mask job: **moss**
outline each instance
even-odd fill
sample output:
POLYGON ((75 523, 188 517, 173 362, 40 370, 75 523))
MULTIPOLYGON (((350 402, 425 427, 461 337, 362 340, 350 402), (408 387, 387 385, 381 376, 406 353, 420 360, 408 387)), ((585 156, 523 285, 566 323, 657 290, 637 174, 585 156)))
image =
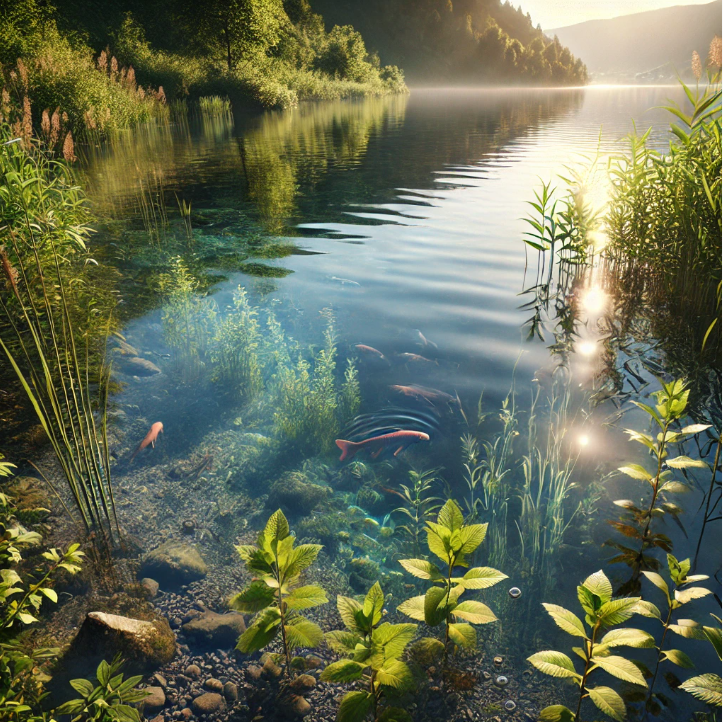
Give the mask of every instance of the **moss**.
POLYGON ((268 508, 280 508, 286 513, 293 516, 302 516, 310 514, 315 507, 329 495, 329 488, 316 484, 310 483, 306 475, 298 471, 294 471, 286 474, 272 485, 269 494, 267 504, 268 508))

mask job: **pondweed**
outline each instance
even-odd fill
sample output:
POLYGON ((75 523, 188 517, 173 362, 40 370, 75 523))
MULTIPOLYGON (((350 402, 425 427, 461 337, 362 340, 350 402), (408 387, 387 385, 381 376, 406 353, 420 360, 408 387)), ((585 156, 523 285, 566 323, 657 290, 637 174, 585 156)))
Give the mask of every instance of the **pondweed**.
POLYGON ((314 623, 303 617, 298 611, 328 603, 325 591, 316 585, 299 586, 299 575, 313 563, 322 547, 316 544, 304 544, 294 547, 295 537, 291 535, 287 520, 281 510, 277 510, 270 517, 255 546, 249 545, 239 545, 236 549, 255 580, 246 589, 232 597, 229 603, 231 608, 244 613, 256 615, 252 622, 238 640, 237 649, 247 653, 259 650, 266 646, 281 633, 287 675, 291 671, 292 650, 299 647, 312 648, 318 645, 323 638, 322 630, 314 623))
POLYGON ((427 590, 426 594, 412 598, 399 605, 398 610, 416 620, 423 621, 432 628, 444 623, 445 630, 443 642, 435 638, 426 638, 425 643, 430 652, 442 653, 446 660, 449 642, 463 648, 473 648, 476 644, 476 633, 472 624, 484 624, 496 621, 496 616, 487 605, 474 600, 458 601, 466 590, 486 589, 507 578, 504 573, 488 567, 469 568, 468 558, 484 540, 488 524, 466 524, 460 507, 451 498, 442 507, 435 522, 426 521, 428 550, 444 563, 443 571, 434 564, 422 559, 403 559, 399 562, 405 570, 417 578, 429 581, 434 585, 427 590), (460 568, 468 568, 464 575, 460 576, 460 568))
POLYGON ((442 498, 432 495, 433 486, 439 481, 437 477, 438 469, 419 471, 412 469, 409 473, 409 486, 400 483, 401 493, 405 505, 394 509, 393 514, 401 514, 409 520, 397 527, 407 538, 412 554, 417 555, 422 554, 421 539, 427 528, 426 523, 432 520, 442 504, 442 498))
POLYGON ((342 700, 336 717, 339 722, 363 721, 367 719, 391 722, 407 722, 412 718, 405 710, 391 706, 379 707, 387 690, 402 691, 413 683, 412 671, 400 658, 416 633, 417 624, 380 624, 385 600, 381 587, 378 582, 371 587, 362 603, 348 597, 337 596, 338 612, 347 630, 329 632, 325 636, 328 647, 350 658, 327 665, 319 679, 325 682, 346 683, 364 679, 368 690, 348 692, 342 700))

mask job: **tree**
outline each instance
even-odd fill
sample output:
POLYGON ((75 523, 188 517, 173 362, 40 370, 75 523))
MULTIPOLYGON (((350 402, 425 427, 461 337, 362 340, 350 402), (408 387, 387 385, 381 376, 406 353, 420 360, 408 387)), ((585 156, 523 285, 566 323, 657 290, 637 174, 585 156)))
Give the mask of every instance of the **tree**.
POLYGON ((363 82, 368 79, 372 66, 367 60, 367 51, 362 36, 350 25, 333 27, 327 38, 326 46, 322 51, 316 61, 315 66, 324 73, 337 78, 359 82, 363 82))

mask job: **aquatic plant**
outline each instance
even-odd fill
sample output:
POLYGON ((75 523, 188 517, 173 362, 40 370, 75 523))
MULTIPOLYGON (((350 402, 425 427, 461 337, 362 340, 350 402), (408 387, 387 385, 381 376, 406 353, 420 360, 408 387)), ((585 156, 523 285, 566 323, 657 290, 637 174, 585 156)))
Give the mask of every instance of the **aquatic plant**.
POLYGON ((198 103, 201 113, 208 115, 223 115, 231 113, 231 103, 228 98, 216 95, 212 96, 203 96, 198 99, 198 103))
POLYGON ((124 679, 120 669, 124 663, 118 656, 110 664, 103 659, 98 666, 96 672, 96 685, 86 679, 75 679, 69 684, 82 696, 64 703, 55 711, 59 715, 71 715, 71 722, 134 722, 140 722, 141 718, 140 711, 136 705, 147 697, 149 693, 136 687, 142 680, 142 675, 134 676, 124 679))
MULTIPOLYGON (((719 674, 705 673, 690 678, 681 684, 680 688, 705 703, 713 707, 722 707, 722 691, 723 683, 719 674)), ((702 626, 704 636, 714 648, 720 661, 721 659, 721 618, 711 614, 717 622, 717 627, 702 626)))
POLYGON ((213 362, 213 379, 222 385, 224 389, 245 399, 253 399, 260 393, 263 387, 262 370, 258 352, 261 342, 261 337, 257 315, 257 311, 250 306, 246 290, 239 285, 233 296, 233 304, 228 310, 226 315, 217 325, 212 342, 211 358, 213 362))
POLYGON ((240 545, 236 547, 241 558, 254 579, 248 587, 231 598, 229 605, 232 609, 248 614, 255 614, 254 619, 239 639, 236 648, 240 651, 248 653, 260 650, 281 634, 283 650, 286 661, 286 673, 291 672, 291 651, 301 647, 312 648, 318 645, 323 637, 322 630, 314 623, 302 616, 298 610, 315 607, 328 602, 325 591, 316 585, 299 586, 299 575, 313 563, 322 547, 316 544, 304 544, 294 547, 295 537, 291 535, 288 522, 280 509, 270 516, 264 529, 259 535, 256 545, 240 545))
POLYGON ((40 710, 44 677, 39 668, 42 663, 56 656, 58 650, 42 648, 31 649, 26 642, 21 642, 18 636, 29 627, 38 622, 38 614, 45 599, 56 604, 58 598, 53 585, 62 570, 71 575, 78 572, 84 555, 74 543, 64 552, 53 547, 41 553, 43 561, 30 573, 24 570, 29 558, 28 552, 37 548, 41 540, 40 535, 21 527, 16 518, 14 500, 10 494, 0 492, 0 709, 4 710, 9 720, 24 720, 40 710))
POLYGON ((404 515, 409 521, 396 527, 407 537, 412 554, 417 555, 421 553, 421 537, 427 528, 426 523, 432 520, 442 504, 441 498, 432 495, 432 489, 437 482, 439 469, 418 471, 412 468, 409 472, 410 485, 400 484, 402 498, 405 505, 393 510, 392 514, 397 513, 404 515))
MULTIPOLYGON (((695 665, 688 655, 677 649, 664 649, 666 638, 669 631, 685 638, 709 638, 705 627, 701 628, 693 619, 679 619, 673 623, 673 613, 689 602, 710 595, 711 591, 703 587, 689 586, 691 584, 708 579, 707 575, 688 575, 691 565, 689 558, 680 562, 671 554, 667 554, 667 559, 670 578, 673 584, 672 596, 670 587, 664 578, 656 572, 642 571, 643 575, 664 594, 667 605, 667 612, 664 618, 657 606, 647 601, 640 602, 638 613, 644 616, 656 619, 661 623, 663 631, 659 644, 657 645, 658 655, 650 684, 650 690, 646 703, 647 709, 654 710, 662 701, 655 693, 655 686, 661 664, 667 661, 683 668, 693 668, 695 665)), ((718 648, 720 651, 720 635, 718 634, 718 648)))
POLYGON ((381 623, 385 598, 378 581, 368 591, 362 604, 351 597, 337 596, 337 608, 346 630, 328 632, 324 637, 330 648, 348 658, 328 665, 320 675, 321 682, 345 683, 363 680, 367 686, 366 690, 348 692, 342 700, 336 717, 339 722, 363 721, 367 719, 391 722, 404 722, 412 719, 405 710, 391 706, 379 707, 388 691, 400 691, 410 686, 413 680, 411 671, 401 657, 416 633, 417 624, 399 624, 381 623))
POLYGON ((0 249, 0 264, 8 293, 0 297, 1 312, 0 345, 51 444, 85 528, 100 542, 110 541, 118 527, 114 504, 107 439, 106 416, 109 370, 103 363, 106 336, 111 324, 110 308, 91 280, 86 245, 90 232, 84 199, 65 164, 49 160, 41 154, 6 145, 0 145, 0 211, 8 244, 0 249))
POLYGON ((651 453, 656 471, 650 472, 642 465, 633 463, 620 467, 619 471, 634 479, 646 482, 652 487, 648 507, 639 508, 632 500, 618 500, 613 503, 625 510, 623 521, 608 521, 614 528, 627 537, 639 541, 639 546, 634 548, 615 542, 607 542, 620 552, 609 563, 624 562, 633 569, 633 578, 623 589, 638 590, 640 571, 647 569, 657 570, 660 565, 658 560, 648 552, 654 548, 660 548, 667 552, 672 552, 672 541, 662 533, 653 533, 653 520, 667 515, 676 520, 682 509, 668 499, 668 495, 686 492, 689 486, 672 478, 674 469, 708 468, 705 462, 682 455, 672 458, 668 458, 669 446, 696 435, 710 427, 704 424, 694 424, 675 430, 673 425, 685 416, 688 403, 689 391, 684 381, 676 380, 668 383, 662 382, 662 389, 653 393, 656 403, 655 407, 636 401, 631 402, 647 413, 658 431, 656 436, 630 429, 625 430, 631 440, 641 444, 651 453))
POLYGON ((165 300, 161 312, 164 341, 168 347, 175 351, 174 361, 177 371, 185 383, 196 382, 202 375, 213 338, 217 313, 215 302, 201 294, 198 281, 191 273, 188 266, 181 257, 176 257, 171 260, 169 271, 158 276, 158 287, 165 300))
POLYGON ((430 628, 445 623, 444 642, 428 637, 427 647, 443 653, 446 660, 450 640, 459 647, 470 648, 476 646, 476 633, 472 624, 484 624, 496 621, 496 616, 487 605, 474 600, 458 601, 465 591, 488 588, 507 578, 501 571, 487 567, 470 567, 462 576, 458 576, 460 568, 469 568, 467 559, 485 539, 488 524, 466 524, 460 507, 451 498, 440 509, 436 522, 426 521, 428 550, 444 563, 443 572, 433 563, 420 559, 405 559, 399 560, 402 567, 415 577, 433 582, 426 594, 409 599, 397 607, 399 611, 417 620, 424 621, 430 628))
POLYGON ((578 689, 577 707, 574 712, 562 704, 548 706, 540 712, 540 719, 546 722, 582 722, 583 701, 588 698, 606 715, 619 722, 625 719, 625 702, 615 690, 607 686, 590 686, 590 676, 600 669, 622 681, 647 688, 645 678, 636 664, 622 656, 610 654, 610 650, 620 647, 651 648, 656 644, 650 633, 630 628, 616 628, 644 608, 639 597, 625 597, 614 600, 611 582, 601 570, 588 577, 577 589, 578 598, 585 615, 585 623, 574 613, 558 605, 543 603, 543 607, 561 629, 572 636, 583 640, 583 647, 573 647, 573 651, 584 661, 583 674, 578 673, 572 659, 564 653, 553 650, 540 651, 527 658, 536 669, 552 677, 570 679, 578 689), (611 630, 600 637, 605 628, 611 630))

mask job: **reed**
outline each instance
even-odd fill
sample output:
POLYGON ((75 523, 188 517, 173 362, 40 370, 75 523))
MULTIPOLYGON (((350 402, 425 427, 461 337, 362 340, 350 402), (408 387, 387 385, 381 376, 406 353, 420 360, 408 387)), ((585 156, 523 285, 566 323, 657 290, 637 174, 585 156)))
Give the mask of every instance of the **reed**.
POLYGON ((201 113, 207 115, 228 115, 232 113, 231 102, 227 97, 215 96, 208 96, 200 97, 198 102, 201 113))
MULTIPOLYGON (((90 231, 83 223, 64 226, 68 218, 62 203, 79 200, 65 165, 22 149, 18 144, 1 145, 0 214, 5 222, 0 230, 5 246, 2 252, 2 268, 8 293, 0 296, 2 319, 0 346, 24 390, 48 438, 86 531, 104 542, 112 543, 120 534, 113 495, 108 447, 106 411, 110 369, 103 361, 104 338, 90 331, 99 319, 79 318, 78 288, 83 283, 73 283, 67 257, 83 250, 90 231), (77 198, 68 200, 65 192, 77 198)), ((35 467, 68 511, 63 498, 40 469, 35 467)), ((77 213, 76 220, 84 219, 83 213, 77 213)), ((110 326, 109 317, 105 323, 106 333, 110 326)), ((89 315, 96 315, 91 305, 89 315)))

